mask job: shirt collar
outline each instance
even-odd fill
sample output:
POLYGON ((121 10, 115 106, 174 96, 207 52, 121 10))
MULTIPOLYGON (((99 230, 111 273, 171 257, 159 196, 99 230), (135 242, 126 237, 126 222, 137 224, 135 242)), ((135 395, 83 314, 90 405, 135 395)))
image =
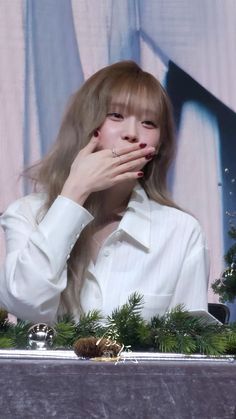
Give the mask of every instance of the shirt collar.
POLYGON ((148 250, 150 249, 151 218, 150 202, 143 188, 138 183, 134 188, 129 202, 125 213, 121 221, 118 229, 123 231, 132 238, 143 246, 148 250))

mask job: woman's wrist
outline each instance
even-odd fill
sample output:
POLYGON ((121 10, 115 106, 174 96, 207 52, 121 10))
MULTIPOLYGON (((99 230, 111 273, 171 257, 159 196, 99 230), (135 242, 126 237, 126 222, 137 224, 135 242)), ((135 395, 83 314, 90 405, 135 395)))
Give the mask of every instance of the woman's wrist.
POLYGON ((76 187, 71 186, 66 183, 65 184, 60 194, 60 195, 70 199, 74 201, 78 204, 82 206, 88 197, 90 193, 82 188, 76 187))

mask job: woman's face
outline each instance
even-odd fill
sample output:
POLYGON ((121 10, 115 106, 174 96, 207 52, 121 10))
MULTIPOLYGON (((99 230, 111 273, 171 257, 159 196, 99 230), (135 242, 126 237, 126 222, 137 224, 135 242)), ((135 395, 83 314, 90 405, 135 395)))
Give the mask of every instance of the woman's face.
POLYGON ((151 112, 144 112, 140 115, 131 114, 116 108, 118 107, 112 105, 106 117, 104 122, 98 130, 100 134, 99 149, 116 149, 123 148, 127 144, 136 142, 141 143, 145 143, 149 146, 154 146, 158 151, 160 140, 160 129, 157 122, 151 112))

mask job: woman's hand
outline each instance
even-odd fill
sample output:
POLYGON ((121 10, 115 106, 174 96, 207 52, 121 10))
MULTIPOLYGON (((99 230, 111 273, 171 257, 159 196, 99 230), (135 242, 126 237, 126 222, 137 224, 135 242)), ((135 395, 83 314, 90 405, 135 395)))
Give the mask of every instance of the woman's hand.
POLYGON ((61 195, 65 196, 82 205, 91 193, 93 192, 107 189, 117 184, 127 180, 134 180, 143 176, 143 172, 140 170, 155 151, 155 148, 142 143, 129 144, 124 147, 111 150, 107 149, 96 151, 99 145, 99 137, 92 137, 89 143, 80 151, 72 164, 70 172, 62 190, 61 195))

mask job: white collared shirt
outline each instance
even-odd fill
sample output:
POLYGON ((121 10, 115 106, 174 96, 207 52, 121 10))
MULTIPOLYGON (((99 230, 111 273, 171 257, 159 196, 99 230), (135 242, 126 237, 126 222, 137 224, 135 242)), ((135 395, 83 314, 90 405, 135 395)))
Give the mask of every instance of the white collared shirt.
MULTIPOLYGON (((179 304, 184 304, 187 309, 207 309, 208 259, 204 238, 198 222, 191 216, 179 210, 161 205, 149 199, 141 186, 137 185, 134 189, 126 211, 118 227, 105 241, 97 257, 96 266, 91 260, 85 274, 84 283, 81 293, 81 305, 85 313, 96 308, 105 315, 111 314, 112 310, 125 303, 130 295, 136 291, 144 296, 143 316, 148 320, 156 314, 162 314, 179 304)), ((31 194, 13 203, 0 219, 6 235, 7 253, 5 264, 0 276, 0 304, 19 318, 34 321, 44 321, 50 323, 56 319, 61 293, 67 286, 66 262, 75 243, 83 229, 94 218, 87 210, 69 199, 59 196, 52 205, 41 222, 37 223, 37 215, 45 200, 45 194, 31 194)))

